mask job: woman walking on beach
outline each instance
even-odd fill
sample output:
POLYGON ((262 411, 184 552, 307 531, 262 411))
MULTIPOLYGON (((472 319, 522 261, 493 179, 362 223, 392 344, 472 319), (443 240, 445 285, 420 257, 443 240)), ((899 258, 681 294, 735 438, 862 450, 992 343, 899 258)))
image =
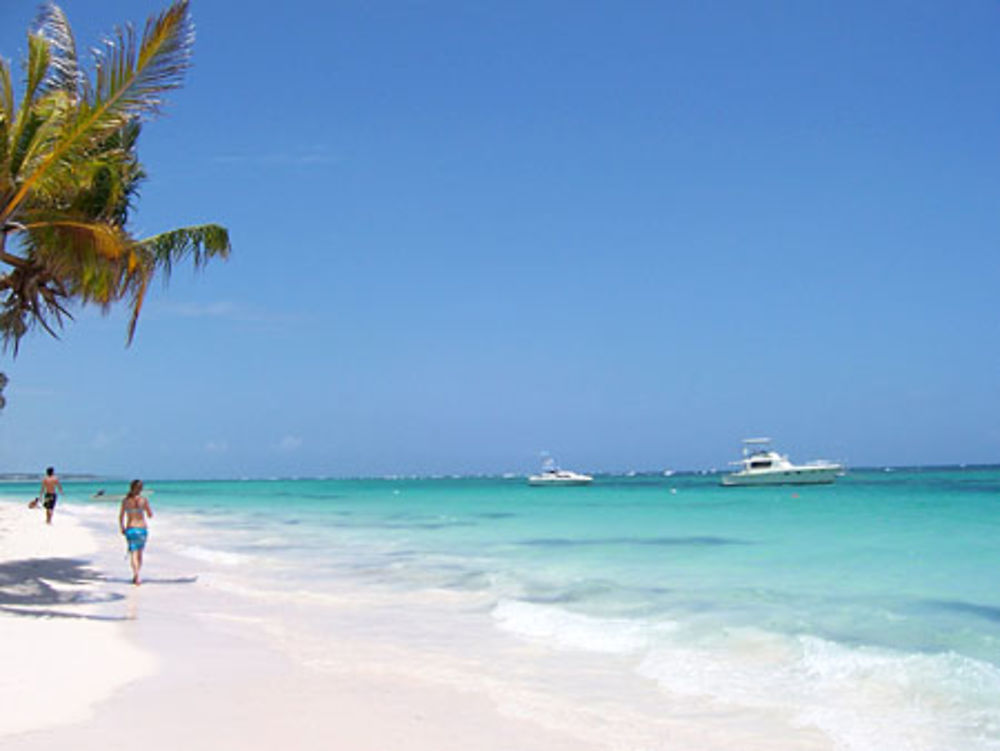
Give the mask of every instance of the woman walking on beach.
POLYGON ((128 492, 122 501, 119 516, 119 523, 120 529, 127 541, 131 567, 133 572, 133 584, 139 585, 141 580, 139 574, 143 558, 143 552, 148 534, 147 517, 152 518, 153 514, 147 498, 141 495, 143 484, 139 479, 133 481, 128 492))

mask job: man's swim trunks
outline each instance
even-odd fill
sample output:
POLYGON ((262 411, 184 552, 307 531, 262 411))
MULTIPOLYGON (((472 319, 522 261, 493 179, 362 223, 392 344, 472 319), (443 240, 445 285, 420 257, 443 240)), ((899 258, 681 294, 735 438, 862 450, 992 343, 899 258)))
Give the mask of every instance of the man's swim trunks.
POLYGON ((148 533, 147 528, 135 527, 130 527, 125 530, 125 534, 128 544, 128 550, 133 551, 142 550, 146 544, 148 533))
POLYGON ((56 493, 45 493, 44 503, 43 504, 45 509, 54 509, 55 505, 56 505, 57 495, 56 493))

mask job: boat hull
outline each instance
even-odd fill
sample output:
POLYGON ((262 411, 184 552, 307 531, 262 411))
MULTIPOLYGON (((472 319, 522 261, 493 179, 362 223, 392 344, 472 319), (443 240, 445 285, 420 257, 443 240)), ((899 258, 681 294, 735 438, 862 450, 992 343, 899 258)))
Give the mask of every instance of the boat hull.
POLYGON ((833 484, 842 472, 840 467, 793 469, 780 469, 773 471, 745 472, 733 473, 722 478, 721 484, 725 486, 801 485, 833 484))
POLYGON ((592 479, 543 479, 529 478, 528 483, 532 487, 561 486, 584 486, 592 483, 592 479))

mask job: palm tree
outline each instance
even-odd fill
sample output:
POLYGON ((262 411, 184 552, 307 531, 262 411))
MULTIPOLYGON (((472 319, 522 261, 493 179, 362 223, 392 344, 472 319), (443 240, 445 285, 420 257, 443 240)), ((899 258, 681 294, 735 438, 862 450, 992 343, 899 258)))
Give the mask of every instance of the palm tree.
POLYGON ((20 101, 16 101, 9 64, 0 58, 0 334, 4 347, 16 353, 22 337, 36 325, 55 337, 73 305, 97 304, 104 312, 125 299, 131 310, 126 343, 131 343, 149 283, 158 275, 166 281, 174 264, 190 259, 198 269, 213 257, 228 258, 230 246, 227 229, 213 224, 177 229, 143 239, 133 237, 126 224, 144 174, 135 149, 143 121, 160 113, 165 93, 179 87, 190 61, 193 39, 188 0, 179 0, 148 20, 140 40, 133 27, 118 28, 95 53, 94 80, 89 80, 79 65, 73 33, 62 9, 51 3, 44 5, 29 36, 25 81, 20 101))

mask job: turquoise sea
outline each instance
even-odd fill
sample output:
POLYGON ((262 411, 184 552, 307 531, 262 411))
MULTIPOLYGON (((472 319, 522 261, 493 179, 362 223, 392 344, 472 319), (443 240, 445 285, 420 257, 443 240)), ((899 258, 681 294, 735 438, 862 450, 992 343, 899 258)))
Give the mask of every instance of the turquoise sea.
MULTIPOLYGON (((712 475, 598 476, 590 487, 532 488, 521 478, 459 478, 208 482, 146 481, 156 511, 146 569, 151 578, 165 556, 265 623, 303 659, 322 667, 334 635, 418 649, 436 657, 442 680, 477 680, 522 713, 552 710, 561 695, 566 713, 597 703, 603 724, 632 729, 619 748, 666 748, 664 719, 726 717, 735 734, 787 735, 787 747, 848 749, 852 751, 976 751, 1000 747, 1000 468, 853 470, 831 487, 723 488, 712 475)), ((104 533, 111 505, 85 501, 98 485, 72 485, 65 505, 104 533)), ((125 489, 106 483, 108 493, 125 489)))

